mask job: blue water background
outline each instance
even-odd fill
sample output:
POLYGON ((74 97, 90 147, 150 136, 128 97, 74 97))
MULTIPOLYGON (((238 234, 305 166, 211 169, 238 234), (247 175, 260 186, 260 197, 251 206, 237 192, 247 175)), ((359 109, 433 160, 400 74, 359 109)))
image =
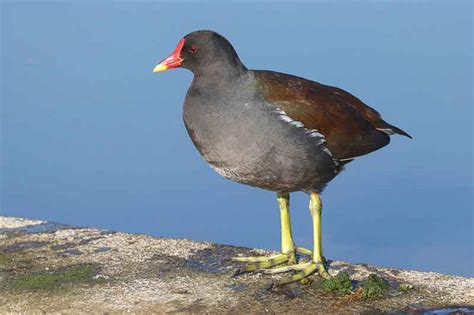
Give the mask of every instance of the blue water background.
MULTIPOLYGON (((386 120, 408 131, 415 138, 393 137, 390 146, 353 162, 324 192, 323 228, 325 256, 334 259, 473 276, 473 110, 472 1, 391 2, 214 2, 2 1, 1 92, 1 214, 162 236, 186 238, 255 247, 279 249, 279 213, 273 193, 229 182, 217 175, 202 161, 187 135, 182 122, 182 102, 193 75, 183 69, 157 74, 151 73, 154 65, 171 52, 184 34, 197 29, 214 29, 229 38, 247 67, 283 71, 346 89, 380 111, 386 120)), ((295 241, 307 247, 312 247, 312 233, 306 195, 300 193, 291 198, 295 241)))

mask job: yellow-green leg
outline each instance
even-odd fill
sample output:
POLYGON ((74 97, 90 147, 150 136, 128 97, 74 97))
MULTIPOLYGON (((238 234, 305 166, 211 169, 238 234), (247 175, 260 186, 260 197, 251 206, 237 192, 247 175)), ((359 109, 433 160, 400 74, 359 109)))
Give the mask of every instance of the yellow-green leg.
POLYGON ((235 275, 246 272, 249 272, 261 269, 267 269, 285 263, 292 264, 296 264, 296 252, 311 255, 311 251, 304 248, 296 247, 294 244, 292 236, 290 215, 289 208, 289 193, 277 193, 277 199, 280 210, 281 226, 281 253, 267 257, 263 256, 249 257, 235 257, 231 260, 238 262, 251 262, 251 263, 237 270, 234 274, 235 275))
POLYGON ((277 199, 279 206, 280 210, 281 228, 281 246, 282 254, 290 254, 288 263, 292 264, 296 263, 295 247, 292 236, 291 224, 289 206, 289 193, 277 193, 277 199))
POLYGON ((283 279, 275 285, 281 285, 299 281, 307 277, 317 271, 324 278, 329 278, 330 276, 326 270, 323 257, 322 250, 321 216, 322 212, 322 203, 320 197, 318 193, 310 193, 310 201, 309 206, 312 218, 313 223, 313 227, 314 249, 311 262, 302 264, 294 265, 293 270, 302 269, 299 273, 289 278, 283 279))

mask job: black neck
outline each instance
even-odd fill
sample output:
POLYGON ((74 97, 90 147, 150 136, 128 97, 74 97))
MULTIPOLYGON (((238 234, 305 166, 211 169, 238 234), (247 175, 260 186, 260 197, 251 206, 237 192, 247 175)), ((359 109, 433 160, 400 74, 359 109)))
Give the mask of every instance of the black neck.
POLYGON ((231 56, 231 57, 218 60, 205 66, 198 69, 194 69, 193 72, 196 78, 196 79, 205 80, 211 83, 227 82, 237 80, 246 74, 248 70, 242 63, 237 56, 231 56))

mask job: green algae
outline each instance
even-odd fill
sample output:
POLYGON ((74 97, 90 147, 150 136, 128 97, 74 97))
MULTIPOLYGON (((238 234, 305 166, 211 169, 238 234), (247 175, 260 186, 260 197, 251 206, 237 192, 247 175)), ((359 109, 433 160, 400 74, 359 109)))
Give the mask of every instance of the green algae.
POLYGON ((93 267, 86 265, 80 265, 78 266, 72 266, 65 269, 41 273, 21 275, 17 278, 11 279, 8 284, 8 287, 12 289, 23 290, 50 290, 60 288, 68 284, 88 282, 92 281, 95 273, 93 267))
POLYGON ((370 274, 367 280, 363 281, 361 284, 361 288, 363 289, 362 293, 362 297, 364 300, 383 297, 388 293, 390 285, 387 280, 380 276, 376 274, 370 274))
POLYGON ((344 272, 339 272, 337 275, 331 278, 327 279, 323 279, 321 282, 321 286, 322 290, 326 292, 330 292, 342 294, 348 294, 352 292, 352 282, 348 273, 344 272))
POLYGON ((0 253, 0 270, 4 269, 8 269, 12 264, 12 259, 7 255, 1 252, 0 253))
POLYGON ((413 290, 414 290, 414 286, 409 284, 403 283, 401 284, 399 284, 399 290, 402 292, 409 292, 413 290))

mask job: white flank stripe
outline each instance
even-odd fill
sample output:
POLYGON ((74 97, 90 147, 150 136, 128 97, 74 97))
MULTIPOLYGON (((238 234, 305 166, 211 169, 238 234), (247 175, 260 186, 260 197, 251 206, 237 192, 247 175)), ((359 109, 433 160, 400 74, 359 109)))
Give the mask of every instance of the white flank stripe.
MULTIPOLYGON (((331 157, 333 156, 329 149, 325 146, 326 140, 323 134, 321 134, 318 130, 314 129, 307 129, 302 122, 294 120, 286 114, 286 112, 279 108, 278 109, 277 107, 276 112, 280 117, 282 120, 298 128, 304 128, 309 137, 312 137, 318 139, 318 143, 316 143, 320 146, 323 146, 323 151, 331 157)), ((333 158, 333 160, 336 166, 338 166, 339 162, 335 159, 333 158)))
POLYGON ((377 130, 381 131, 389 135, 393 135, 394 133, 394 131, 392 129, 388 128, 377 128, 377 130))

